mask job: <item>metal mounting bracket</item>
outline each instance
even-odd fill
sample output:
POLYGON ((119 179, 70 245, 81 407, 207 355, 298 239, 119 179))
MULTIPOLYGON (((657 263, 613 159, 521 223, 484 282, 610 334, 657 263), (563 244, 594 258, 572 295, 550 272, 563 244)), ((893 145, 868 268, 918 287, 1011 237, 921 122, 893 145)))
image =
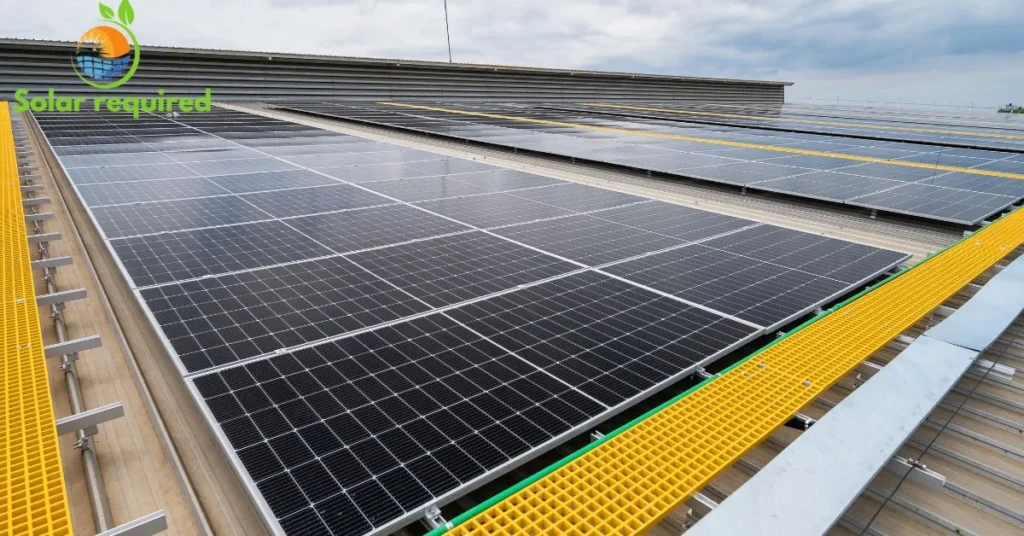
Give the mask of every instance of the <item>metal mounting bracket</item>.
POLYGON ((96 408, 71 415, 57 420, 56 425, 58 435, 63 435, 71 433, 75 433, 81 430, 88 436, 94 435, 97 431, 98 425, 124 416, 124 409, 121 402, 116 402, 96 408))

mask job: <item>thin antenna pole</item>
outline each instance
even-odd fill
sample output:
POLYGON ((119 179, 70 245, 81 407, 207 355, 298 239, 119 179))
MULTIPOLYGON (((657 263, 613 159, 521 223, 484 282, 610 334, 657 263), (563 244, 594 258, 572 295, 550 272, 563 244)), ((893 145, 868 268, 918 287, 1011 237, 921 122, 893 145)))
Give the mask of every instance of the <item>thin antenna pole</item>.
POLYGON ((448 48, 449 59, 449 63, 452 63, 452 56, 450 38, 450 34, 448 18, 447 1, 448 0, 444 0, 444 6, 446 29, 446 33, 448 48))

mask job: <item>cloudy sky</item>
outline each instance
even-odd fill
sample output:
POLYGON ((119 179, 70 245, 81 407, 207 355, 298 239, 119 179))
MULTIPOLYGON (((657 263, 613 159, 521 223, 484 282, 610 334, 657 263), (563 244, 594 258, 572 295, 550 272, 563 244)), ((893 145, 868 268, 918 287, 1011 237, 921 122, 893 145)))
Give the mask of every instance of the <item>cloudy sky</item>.
MULTIPOLYGON (((790 100, 842 98, 949 104, 1024 102, 1024 10, 1018 0, 640 0, 449 0, 452 53, 456 61, 795 81, 787 96, 790 100)), ((142 44, 436 60, 447 60, 443 0, 133 0, 137 19, 132 27, 142 44)), ((0 23, 0 36, 72 40, 100 17, 94 0, 32 0, 6 12, 0 23)), ((118 0, 106 0, 115 10, 118 0)))

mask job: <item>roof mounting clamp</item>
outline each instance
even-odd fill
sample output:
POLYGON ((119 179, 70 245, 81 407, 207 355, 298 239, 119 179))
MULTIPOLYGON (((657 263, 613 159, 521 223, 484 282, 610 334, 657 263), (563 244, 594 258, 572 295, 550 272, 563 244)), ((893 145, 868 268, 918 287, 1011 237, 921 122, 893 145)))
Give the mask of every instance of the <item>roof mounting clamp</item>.
POLYGON ((94 335, 45 346, 44 351, 46 358, 53 358, 68 355, 70 360, 76 360, 78 353, 86 350, 98 348, 102 345, 101 337, 94 335))
POLYGON ((431 529, 445 528, 450 529, 454 527, 451 523, 444 519, 438 505, 432 505, 427 507, 424 513, 423 522, 431 529))
POLYGON ((924 465, 915 460, 904 458, 900 456, 895 456, 886 464, 885 469, 900 476, 906 476, 910 480, 928 487, 941 490, 944 486, 946 482, 946 476, 930 470, 924 465))
POLYGON ((599 441, 606 436, 604 434, 597 430, 595 430, 591 432, 590 437, 591 442, 595 442, 599 441))
POLYGON ((36 198, 35 197, 31 198, 27 198, 23 199, 23 206, 37 206, 51 203, 51 199, 48 197, 40 197, 36 198))
POLYGON ((96 536, 153 536, 168 529, 167 521, 164 512, 160 510, 100 533, 96 536))
POLYGON ((815 419, 801 413, 797 413, 786 422, 785 426, 802 431, 806 431, 817 422, 815 419))
POLYGON ((58 435, 64 435, 80 431, 84 432, 87 437, 96 434, 98 425, 124 416, 124 409, 121 402, 116 402, 96 408, 71 415, 57 420, 56 425, 58 435))
POLYGON ((52 232, 50 233, 43 233, 31 235, 28 235, 27 239, 29 244, 37 244, 48 243, 52 241, 62 240, 62 234, 58 232, 52 232))
POLYGON ((73 259, 69 256, 64 256, 62 257, 56 257, 37 260, 31 262, 31 268, 43 270, 41 269, 55 268, 61 266, 69 265, 73 264, 73 259))
POLYGON ((983 376, 988 375, 997 377, 1007 381, 1012 381, 1017 369, 1013 367, 1001 364, 995 363, 989 360, 983 359, 977 359, 971 366, 970 371, 975 374, 983 376))
POLYGON ((718 506, 717 502, 699 492, 695 492, 685 503, 691 508, 693 514, 694 514, 700 518, 702 518, 708 515, 718 506))
POLYGON ((700 379, 705 380, 706 380, 712 377, 712 374, 708 372, 702 367, 697 369, 695 373, 700 379))
POLYGON ((61 307, 67 302, 83 299, 87 297, 87 291, 83 288, 57 292, 49 294, 37 295, 37 304, 41 306, 54 305, 61 307))

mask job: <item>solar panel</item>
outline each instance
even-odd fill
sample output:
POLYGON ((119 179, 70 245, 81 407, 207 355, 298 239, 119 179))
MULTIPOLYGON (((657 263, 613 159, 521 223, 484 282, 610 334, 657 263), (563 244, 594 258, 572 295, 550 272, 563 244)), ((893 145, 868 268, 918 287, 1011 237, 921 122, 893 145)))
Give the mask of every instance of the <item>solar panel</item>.
POLYGON ((139 287, 261 267, 330 255, 334 253, 283 222, 267 221, 261 222, 110 240, 110 244, 135 286, 139 287))
POLYGON ((448 176, 439 176, 408 179, 400 179, 365 183, 365 187, 376 192, 404 201, 420 201, 445 198, 456 197, 486 193, 490 193, 490 191, 466 182, 462 182, 448 176))
POLYGON ((389 199, 376 195, 350 185, 338 184, 329 186, 292 189, 240 195, 241 199, 276 217, 289 217, 389 204, 393 202, 389 199))
POLYGON ((85 184, 78 187, 79 194, 85 203, 92 206, 99 206, 170 200, 224 195, 230 193, 208 179, 200 177, 190 178, 138 181, 130 183, 115 183, 85 184))
POLYGON ((576 270, 578 266, 482 232, 470 232, 352 254, 349 259, 402 290, 435 307, 450 305, 557 276, 576 270))
MULTIPOLYGON (((64 143, 132 130, 148 137, 119 136, 117 143, 62 146, 58 154, 92 166, 69 169, 70 179, 105 234, 107 242, 232 462, 252 480, 248 488, 270 527, 288 534, 390 533, 420 516, 427 505, 446 503, 607 418, 763 334, 763 325, 744 319, 776 314, 773 303, 818 305, 902 261, 907 256, 635 196, 334 133, 230 110, 167 118, 103 114, 104 121, 44 113, 37 118, 45 133, 60 129, 64 143), (771 269, 775 285, 739 286, 700 302, 679 299, 665 281, 636 282, 614 270, 698 247, 731 258, 737 274, 771 269), (164 179, 178 164, 203 176, 164 179), (168 198, 207 192, 197 198, 168 198)), ((613 145, 613 135, 582 141, 613 145)))
POLYGON ((207 179, 229 192, 239 194, 286 189, 318 186, 337 185, 340 181, 306 170, 294 170, 250 173, 215 176, 207 179))
POLYGON ((573 212, 547 204, 533 201, 507 193, 494 193, 485 195, 420 202, 417 206, 438 214, 481 228, 489 228, 573 214, 573 212))
POLYGON ((405 513, 418 514, 422 507, 460 486, 479 480, 485 473, 600 413, 606 408, 439 313, 362 335, 195 378, 193 383, 224 430, 229 430, 233 448, 283 527, 303 526, 338 534, 364 533, 383 526, 405 513))
POLYGON ((608 406, 614 406, 757 332, 755 328, 694 307, 689 307, 619 280, 591 272, 585 272, 458 308, 448 313, 455 319, 566 383, 608 406))
POLYGON ((287 223, 309 237, 339 253, 357 251, 443 235, 468 231, 470 227, 406 205, 397 204, 367 209, 361 209, 295 218, 287 223))
POLYGON ((343 334, 425 311, 428 307, 343 258, 333 257, 149 288, 140 291, 141 296, 169 341, 184 369, 192 372, 343 334))
POLYGON ((853 177, 847 174, 828 171, 815 171, 795 176, 759 182, 755 185, 761 189, 802 196, 811 198, 844 202, 861 196, 894 188, 903 184, 902 182, 883 179, 872 179, 865 177, 853 177))
POLYGON ((500 228, 493 231, 499 235, 529 245, 590 266, 595 266, 664 249, 682 244, 681 240, 645 231, 586 215, 578 215, 500 228))
POLYGON ((976 223, 1016 202, 1018 198, 1011 196, 996 195, 923 184, 907 184, 882 192, 864 195, 848 202, 852 204, 912 215, 926 214, 935 218, 953 222, 963 222, 976 223))
POLYGON ((594 213, 594 217, 686 241, 695 241, 756 224, 752 221, 662 202, 649 202, 594 213))
POLYGON ((158 202, 100 207, 92 209, 96 221, 107 238, 113 238, 233 224, 254 221, 272 219, 268 214, 243 200, 232 196, 223 196, 158 202))
POLYGON ((495 192, 515 190, 563 183, 558 179, 507 169, 497 171, 460 174, 452 179, 475 185, 495 192))
MULTIPOLYGON (((929 168, 934 164, 1024 174, 1024 164, 999 152, 828 136, 729 126, 711 128, 700 124, 639 118, 622 119, 594 113, 590 110, 493 105, 440 104, 431 109, 410 109, 378 104, 321 104, 284 105, 290 110, 395 127, 562 156, 655 171, 748 188, 764 190, 971 225, 1003 208, 988 195, 951 194, 943 197, 931 190, 928 203, 902 198, 893 201, 884 195, 892 182, 923 183, 941 179, 951 171, 929 168), (791 154, 797 149, 843 154, 848 159, 812 154, 791 154), (729 147, 722 144, 737 141, 752 145, 748 147, 729 147), (842 177, 826 173, 832 170, 842 170, 842 177), (458 111, 487 114, 465 116, 458 111), (917 162, 921 168, 898 164, 917 162), (679 139, 672 136, 702 139, 706 141, 679 139), (648 131, 665 137, 644 136, 648 131), (587 125, 616 132, 589 129, 587 125)), ((1013 183, 1020 179, 991 177, 963 171, 964 177, 948 180, 958 189, 982 194, 1024 196, 1013 183)))
POLYGON ((577 212, 588 212, 640 202, 648 200, 642 197, 596 188, 580 184, 567 183, 548 187, 517 191, 511 195, 577 212))
POLYGON ((69 178, 77 185, 81 185, 131 181, 193 177, 198 175, 182 164, 175 163, 171 164, 125 165, 114 166, 73 168, 67 170, 69 178))

